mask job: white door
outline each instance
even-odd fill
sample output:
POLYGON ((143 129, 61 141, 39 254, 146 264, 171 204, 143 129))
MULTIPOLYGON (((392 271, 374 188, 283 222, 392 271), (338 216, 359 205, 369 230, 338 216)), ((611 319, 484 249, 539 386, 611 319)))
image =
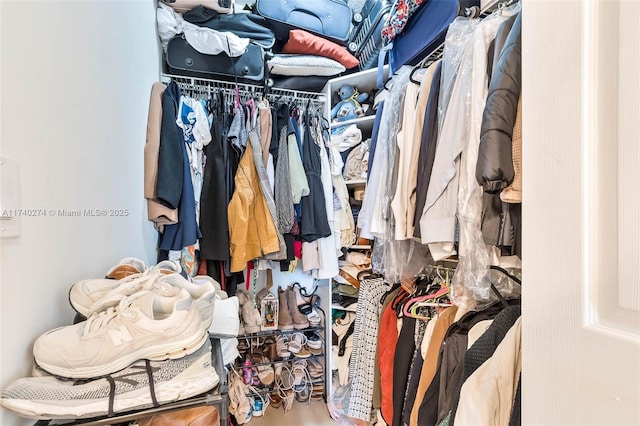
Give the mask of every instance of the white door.
POLYGON ((523 245, 523 384, 522 389, 523 425, 640 425, 640 34, 640 0, 566 1, 524 0, 523 9, 523 245))

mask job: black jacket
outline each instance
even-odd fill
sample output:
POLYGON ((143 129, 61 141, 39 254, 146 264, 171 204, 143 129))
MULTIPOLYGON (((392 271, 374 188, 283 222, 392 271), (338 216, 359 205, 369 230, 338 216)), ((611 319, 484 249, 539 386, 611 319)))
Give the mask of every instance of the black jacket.
POLYGON ((478 183, 483 186, 485 192, 492 193, 497 193, 504 189, 513 181, 514 175, 512 156, 512 136, 516 118, 518 101, 521 93, 521 14, 518 14, 500 55, 491 79, 481 127, 481 135, 476 172, 478 183))
POLYGON ((171 82, 167 87, 163 94, 162 103, 162 109, 163 113, 162 117, 158 161, 158 171, 156 187, 156 196, 159 202, 168 207, 173 209, 177 208, 180 200, 183 188, 183 158, 181 145, 183 144, 180 130, 176 124, 176 119, 181 93, 179 88, 175 83, 171 82))

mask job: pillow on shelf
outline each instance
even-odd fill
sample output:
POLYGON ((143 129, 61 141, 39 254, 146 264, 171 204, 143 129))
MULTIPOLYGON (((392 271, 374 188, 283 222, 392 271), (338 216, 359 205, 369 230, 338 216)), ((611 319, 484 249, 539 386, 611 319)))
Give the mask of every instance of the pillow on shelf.
POLYGON ((342 64, 332 59, 320 56, 310 55, 277 54, 271 59, 267 63, 270 73, 276 75, 299 76, 332 76, 337 75, 347 70, 342 64))
POLYGON ((358 59, 351 54, 347 49, 335 43, 302 30, 291 30, 289 33, 289 39, 282 49, 282 53, 287 54, 298 54, 315 55, 330 58, 342 64, 347 69, 353 68, 359 64, 358 59))

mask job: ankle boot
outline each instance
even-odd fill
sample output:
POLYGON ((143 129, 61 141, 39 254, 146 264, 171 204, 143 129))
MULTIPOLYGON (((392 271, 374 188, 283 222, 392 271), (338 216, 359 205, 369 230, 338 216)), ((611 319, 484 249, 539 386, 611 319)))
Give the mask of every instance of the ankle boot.
POLYGON ((288 299, 287 295, 288 293, 280 288, 278 288, 278 294, 279 304, 278 311, 279 309, 278 318, 278 328, 281 330, 290 330, 294 328, 293 318, 291 317, 288 305, 288 299))
POLYGON ((286 291, 289 309, 291 316, 293 320, 293 325, 295 329, 303 329, 309 327, 309 322, 304 314, 301 313, 298 307, 296 296, 296 291, 289 286, 286 291))
POLYGON ((253 301, 249 295, 242 291, 238 291, 238 298, 241 304, 240 308, 242 315, 242 323, 244 326, 244 330, 245 334, 257 333, 262 329, 262 317, 259 310, 253 306, 253 301))

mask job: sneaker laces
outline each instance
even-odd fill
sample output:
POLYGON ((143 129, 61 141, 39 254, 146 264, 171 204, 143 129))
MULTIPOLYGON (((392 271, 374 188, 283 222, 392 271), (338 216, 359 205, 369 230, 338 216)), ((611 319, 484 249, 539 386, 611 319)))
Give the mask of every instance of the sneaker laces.
POLYGON ((92 314, 85 322, 85 325, 83 331, 83 336, 87 336, 91 334, 94 334, 102 329, 115 319, 119 317, 128 318, 133 318, 135 315, 130 310, 132 303, 138 298, 144 295, 146 293, 138 292, 131 296, 122 298, 116 307, 109 307, 107 310, 92 314))
MULTIPOLYGON (((161 284, 156 282, 162 274, 160 270, 148 270, 142 273, 131 275, 123 279, 121 284, 93 304, 90 309, 89 316, 101 311, 106 307, 112 306, 117 304, 126 297, 134 294, 142 290, 146 290, 154 287, 161 289, 161 284)), ((168 288, 163 291, 166 292, 168 288)), ((167 284, 165 286, 171 286, 167 284)))

